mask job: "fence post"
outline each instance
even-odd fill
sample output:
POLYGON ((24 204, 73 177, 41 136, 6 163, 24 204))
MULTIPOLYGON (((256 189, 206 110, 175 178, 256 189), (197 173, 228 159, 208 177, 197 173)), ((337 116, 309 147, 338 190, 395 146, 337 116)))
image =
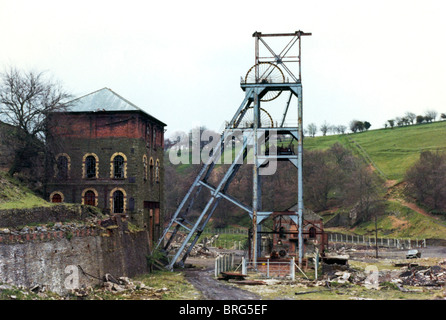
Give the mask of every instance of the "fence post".
POLYGON ((218 262, 219 258, 218 256, 215 260, 215 267, 214 269, 215 277, 218 277, 218 262))
POLYGON ((315 278, 317 281, 318 277, 318 273, 319 259, 319 250, 317 247, 315 250, 315 278))
POLYGON ((242 257, 242 274, 245 275, 247 274, 246 269, 246 262, 245 257, 242 257))
POLYGON ((269 259, 267 259, 267 278, 271 277, 270 276, 270 271, 269 267, 270 267, 269 263, 269 259))
POLYGON ((295 279, 295 269, 294 265, 295 263, 295 259, 293 256, 290 262, 290 266, 291 280, 294 281, 295 279))

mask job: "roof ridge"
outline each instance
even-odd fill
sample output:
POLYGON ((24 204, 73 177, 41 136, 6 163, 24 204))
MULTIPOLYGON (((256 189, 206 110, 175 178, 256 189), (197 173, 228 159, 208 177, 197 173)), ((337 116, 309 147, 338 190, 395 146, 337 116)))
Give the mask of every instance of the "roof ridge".
POLYGON ((84 98, 91 95, 96 93, 105 89, 107 89, 111 91, 113 91, 106 87, 105 87, 101 89, 99 89, 97 90, 84 95, 76 98, 68 102, 68 104, 72 103, 76 101, 84 98))
POLYGON ((155 120, 165 125, 163 122, 154 117, 144 110, 106 86, 100 89, 84 95, 75 99, 71 100, 68 104, 69 106, 67 110, 69 112, 85 112, 108 111, 136 111, 141 112, 145 114, 155 120))
POLYGON ((107 89, 108 90, 122 100, 129 104, 137 109, 142 111, 145 112, 144 110, 143 110, 139 107, 130 101, 120 95, 112 90, 112 89, 105 87, 102 89, 101 90, 107 89))

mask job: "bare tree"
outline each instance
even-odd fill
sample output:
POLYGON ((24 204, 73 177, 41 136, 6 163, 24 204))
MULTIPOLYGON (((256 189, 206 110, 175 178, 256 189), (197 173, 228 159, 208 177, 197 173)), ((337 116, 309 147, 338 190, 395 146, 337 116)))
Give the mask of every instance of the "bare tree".
POLYGON ((416 118, 416 114, 411 112, 406 112, 405 117, 410 123, 410 124, 414 124, 414 122, 416 118))
POLYGON ((338 126, 337 127, 338 133, 341 134, 345 134, 347 127, 344 125, 340 125, 338 126))
POLYGON ((324 122, 321 126, 320 129, 324 137, 325 135, 326 137, 327 132, 329 132, 330 128, 330 126, 325 120, 324 122))
POLYGON ((311 137, 314 137, 317 132, 317 127, 314 123, 310 123, 307 127, 308 133, 311 137))
POLYGON ((72 96, 63 90, 60 84, 47 78, 43 72, 37 73, 33 71, 24 72, 12 67, 0 75, 0 113, 3 121, 15 127, 14 133, 15 143, 11 143, 11 148, 14 148, 14 160, 9 172, 11 175, 30 165, 29 161, 45 148, 45 142, 48 129, 46 120, 49 113, 57 111, 63 111, 67 106, 66 101, 72 96))
POLYGON ((434 110, 427 110, 425 113, 425 119, 428 121, 426 122, 431 122, 436 120, 438 113, 434 110))

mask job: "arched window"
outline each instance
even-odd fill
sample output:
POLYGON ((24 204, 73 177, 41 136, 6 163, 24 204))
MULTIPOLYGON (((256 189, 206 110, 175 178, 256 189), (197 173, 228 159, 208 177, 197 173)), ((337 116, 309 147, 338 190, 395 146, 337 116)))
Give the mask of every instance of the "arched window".
POLYGON ((95 178, 96 176, 96 169, 97 171, 96 164, 96 158, 93 156, 91 155, 86 157, 85 161, 86 175, 85 173, 86 178, 95 178))
POLYGON ((52 194, 50 198, 51 200, 51 202, 55 203, 59 203, 63 202, 63 198, 61 194, 56 192, 52 194))
POLYGON ((286 231, 285 227, 281 226, 283 227, 280 227, 279 232, 279 238, 282 239, 286 239, 287 237, 285 233, 286 231))
POLYGON ((68 171, 69 165, 68 167, 69 162, 67 157, 62 155, 58 157, 56 161, 57 177, 59 179, 66 180, 68 177, 68 171))
POLYGON ((143 165, 144 172, 143 174, 144 180, 145 182, 148 178, 148 163, 147 156, 145 155, 143 155, 143 165))
POLYGON ((95 193, 91 190, 89 190, 85 192, 84 197, 84 204, 87 205, 95 206, 96 204, 96 197, 95 193))
POLYGON ((314 227, 310 227, 309 232, 309 238, 312 239, 316 238, 316 229, 314 227))
POLYGON ((124 159, 122 156, 118 155, 116 156, 115 156, 113 161, 114 165, 114 178, 123 178, 124 176, 124 159))
POLYGON ((110 160, 110 178, 118 179, 122 179, 127 178, 127 158, 124 154, 120 152, 115 152, 112 156, 110 160))
POLYGON ((122 191, 118 190, 116 190, 113 194, 113 213, 123 213, 124 211, 124 195, 122 191))
POLYGON ((156 182, 160 182, 160 163, 159 159, 156 160, 155 173, 155 180, 156 182))
POLYGON ((150 182, 153 182, 154 176, 154 162, 153 158, 150 158, 149 163, 149 176, 150 182))
POLYGON ((82 200, 82 204, 94 206, 97 206, 98 204, 98 193, 95 189, 91 188, 87 188, 82 191, 81 200, 82 200))

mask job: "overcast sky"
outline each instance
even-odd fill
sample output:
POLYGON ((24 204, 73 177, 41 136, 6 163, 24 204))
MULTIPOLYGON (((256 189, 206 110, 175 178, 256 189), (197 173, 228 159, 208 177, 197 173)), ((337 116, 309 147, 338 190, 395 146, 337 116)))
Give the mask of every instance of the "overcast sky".
MULTIPOLYGON (((124 97, 167 124, 167 136, 177 130, 186 131, 200 124, 217 131, 222 129, 225 120, 230 120, 242 101, 244 94, 240 87, 240 80, 254 63, 254 43, 253 32, 280 33, 301 30, 313 35, 302 39, 302 74, 304 105, 304 127, 310 123, 348 124, 353 119, 370 121, 373 129, 381 128, 388 119, 403 115, 408 111, 421 114, 430 109, 446 113, 446 0, 400 1, 393 0, 357 1, 339 0, 293 1, 231 1, 134 1, 100 1, 0 0, 0 65, 2 69, 13 66, 26 70, 47 71, 77 97, 107 87, 124 97)), ((271 111, 275 119, 279 118, 282 111, 282 105, 271 111)))

